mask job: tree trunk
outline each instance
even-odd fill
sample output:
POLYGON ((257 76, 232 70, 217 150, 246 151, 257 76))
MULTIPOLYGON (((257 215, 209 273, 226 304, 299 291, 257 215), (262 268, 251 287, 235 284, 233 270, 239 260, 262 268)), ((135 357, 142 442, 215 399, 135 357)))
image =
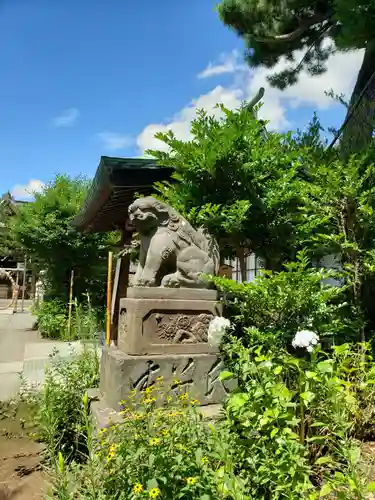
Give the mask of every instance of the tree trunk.
POLYGON ((346 117, 343 126, 342 137, 340 143, 340 147, 342 158, 346 161, 350 154, 360 152, 368 146, 372 138, 375 121, 375 77, 371 78, 375 71, 375 40, 368 43, 354 89, 352 93, 346 117))
POLYGON ((241 279, 242 283, 247 281, 246 270, 246 261, 245 252, 243 247, 238 247, 236 251, 237 256, 239 263, 240 269, 241 279))

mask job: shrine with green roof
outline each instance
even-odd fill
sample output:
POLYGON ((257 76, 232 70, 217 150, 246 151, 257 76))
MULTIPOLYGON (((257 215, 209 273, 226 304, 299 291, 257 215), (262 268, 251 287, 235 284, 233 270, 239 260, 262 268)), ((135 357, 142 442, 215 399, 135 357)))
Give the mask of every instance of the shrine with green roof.
POLYGON ((124 230, 128 208, 137 195, 150 195, 153 191, 153 186, 155 182, 169 179, 173 170, 171 167, 158 166, 155 160, 146 158, 123 158, 102 156, 86 200, 77 216, 73 219, 72 224, 78 231, 99 232, 106 232, 114 230, 124 230))

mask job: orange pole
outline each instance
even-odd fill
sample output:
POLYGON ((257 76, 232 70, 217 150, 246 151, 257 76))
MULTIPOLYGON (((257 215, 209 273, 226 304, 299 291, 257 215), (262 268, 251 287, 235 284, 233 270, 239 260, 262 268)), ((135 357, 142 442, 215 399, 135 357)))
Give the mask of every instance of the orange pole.
POLYGON ((74 271, 73 269, 71 270, 70 281, 69 297, 68 314, 68 334, 70 340, 71 330, 72 310, 73 291, 74 277, 74 271))
POLYGON ((108 254, 108 264, 107 287, 107 303, 106 326, 106 345, 109 346, 111 339, 111 314, 112 292, 112 272, 113 256, 113 252, 110 251, 108 254))

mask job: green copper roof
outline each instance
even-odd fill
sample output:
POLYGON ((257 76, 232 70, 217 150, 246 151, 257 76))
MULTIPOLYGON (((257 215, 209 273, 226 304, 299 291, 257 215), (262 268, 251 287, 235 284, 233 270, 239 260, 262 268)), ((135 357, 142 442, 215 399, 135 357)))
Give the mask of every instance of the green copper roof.
POLYGON ((134 199, 136 193, 148 195, 153 192, 153 185, 156 181, 167 180, 172 172, 172 168, 158 166, 154 160, 142 158, 122 158, 102 156, 88 195, 79 214, 73 219, 72 224, 78 231, 104 232, 124 228, 128 207, 134 199))

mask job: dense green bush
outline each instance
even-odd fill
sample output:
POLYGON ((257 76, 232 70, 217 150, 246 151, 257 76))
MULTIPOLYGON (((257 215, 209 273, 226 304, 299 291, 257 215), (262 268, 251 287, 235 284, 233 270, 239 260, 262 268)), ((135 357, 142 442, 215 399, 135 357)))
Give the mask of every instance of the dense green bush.
MULTIPOLYGON (((364 402, 358 393, 366 389, 354 375, 351 382, 342 376, 347 369, 347 359, 363 351, 359 346, 336 346, 329 356, 316 346, 312 353, 297 357, 281 349, 248 348, 238 339, 227 346, 232 361, 231 366, 233 372, 222 372, 222 378, 236 377, 239 382, 239 389, 230 396, 227 406, 228 419, 232 428, 238 454, 238 465, 249 480, 250 498, 266 500, 317 498, 319 490, 322 497, 334 491, 337 499, 363 499, 366 489, 366 478, 358 444, 353 437, 357 431, 358 417, 364 402)), ((373 402, 375 390, 367 384, 367 393, 373 402)))
POLYGON ((249 498, 246 494, 246 480, 235 473, 236 450, 232 446, 231 437, 225 424, 207 425, 194 407, 198 402, 191 399, 183 389, 171 392, 160 382, 142 392, 140 400, 134 401, 135 393, 130 394, 128 399, 123 402, 123 421, 102 430, 97 439, 93 436, 89 420, 87 420, 87 431, 89 446, 89 451, 86 464, 81 467, 66 468, 61 455, 54 483, 55 494, 58 498, 83 500, 91 498, 110 499, 160 498, 169 499, 193 499, 214 500, 228 498, 243 500, 249 498), (160 397, 166 402, 164 406, 157 407, 160 397))
POLYGON ((59 450, 67 460, 81 461, 85 458, 87 450, 87 440, 84 427, 85 423, 82 407, 82 397, 88 389, 98 387, 99 379, 99 358, 96 348, 85 346, 82 352, 76 353, 72 348, 72 358, 68 360, 57 359, 47 368, 45 382, 40 393, 34 395, 36 412, 35 418, 38 429, 38 437, 47 444, 50 457, 53 457, 59 450))
POLYGON ((42 302, 35 308, 34 313, 37 318, 36 324, 41 335, 45 338, 70 341, 77 340, 99 340, 100 333, 104 327, 105 311, 98 308, 92 308, 89 300, 85 303, 79 303, 76 299, 72 305, 71 325, 69 329, 68 314, 69 312, 67 304, 56 299, 54 300, 46 300, 42 302))
POLYGON ((65 338, 68 324, 67 305, 58 300, 42 301, 34 311, 33 311, 37 318, 36 325, 43 338, 60 339, 65 338))
POLYGON ((227 313, 231 317, 239 337, 243 336, 243 332, 247 331, 246 338, 249 346, 259 345, 264 346, 288 346, 298 330, 311 329, 318 333, 322 340, 340 342, 357 334, 359 324, 355 315, 347 316, 351 311, 345 300, 345 287, 341 288, 324 284, 324 280, 330 278, 334 273, 312 267, 304 252, 299 252, 296 261, 285 265, 283 271, 279 272, 265 271, 251 283, 239 283, 223 278, 214 278, 213 280, 218 289, 225 294, 227 313))
MULTIPOLYGON (((74 415, 82 434, 87 437, 86 463, 68 463, 63 453, 56 454, 56 468, 53 473, 54 497, 62 500, 158 498, 172 500, 177 498, 200 500, 298 500, 305 498, 312 500, 331 495, 341 500, 364 500, 367 491, 375 487, 367 484, 366 470, 357 441, 353 437, 356 427, 354 416, 362 403, 357 390, 363 390, 356 375, 350 383, 348 360, 363 352, 362 347, 345 345, 336 347, 329 356, 316 344, 312 353, 297 357, 283 350, 248 349, 236 338, 225 347, 237 355, 231 365, 233 372, 226 371, 221 374, 222 380, 234 376, 239 380, 239 387, 230 397, 226 407, 226 419, 211 425, 202 420, 194 407, 197 403, 181 390, 169 392, 160 381, 140 393, 133 392, 122 404, 122 420, 94 435, 90 422, 87 395, 74 415), (158 404, 160 398, 167 402, 163 407, 158 404)), ((366 390, 373 398, 374 390, 369 382, 366 390)))

